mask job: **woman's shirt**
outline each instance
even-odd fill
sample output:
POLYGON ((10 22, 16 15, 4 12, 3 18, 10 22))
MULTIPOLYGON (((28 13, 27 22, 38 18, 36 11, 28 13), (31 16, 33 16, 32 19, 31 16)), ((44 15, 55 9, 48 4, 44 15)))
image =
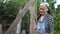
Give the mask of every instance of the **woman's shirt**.
POLYGON ((54 32, 54 27, 53 18, 48 14, 47 13, 44 17, 43 21, 39 20, 38 19, 37 26, 37 34, 49 34, 50 32, 54 32))
POLYGON ((37 34, 44 34, 45 32, 45 23, 40 23, 42 22, 38 21, 37 28, 37 34))
POLYGON ((40 19, 37 24, 37 34, 50 34, 46 32, 45 27, 46 23, 45 18, 45 16, 42 22, 40 19))

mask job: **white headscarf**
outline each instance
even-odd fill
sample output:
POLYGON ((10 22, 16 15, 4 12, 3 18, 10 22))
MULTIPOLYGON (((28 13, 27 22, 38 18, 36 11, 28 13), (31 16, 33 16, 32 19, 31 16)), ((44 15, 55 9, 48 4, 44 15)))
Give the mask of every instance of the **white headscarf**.
POLYGON ((40 6, 41 5, 43 5, 43 4, 47 7, 49 7, 49 4, 46 2, 41 2, 40 6))

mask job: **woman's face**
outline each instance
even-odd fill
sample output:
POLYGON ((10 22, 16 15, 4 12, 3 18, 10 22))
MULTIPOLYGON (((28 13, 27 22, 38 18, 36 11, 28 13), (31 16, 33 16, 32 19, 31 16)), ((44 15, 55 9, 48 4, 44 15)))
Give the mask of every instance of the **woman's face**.
POLYGON ((42 15, 47 13, 48 9, 47 8, 43 3, 42 6, 41 4, 39 10, 40 8, 40 14, 42 14, 42 15))

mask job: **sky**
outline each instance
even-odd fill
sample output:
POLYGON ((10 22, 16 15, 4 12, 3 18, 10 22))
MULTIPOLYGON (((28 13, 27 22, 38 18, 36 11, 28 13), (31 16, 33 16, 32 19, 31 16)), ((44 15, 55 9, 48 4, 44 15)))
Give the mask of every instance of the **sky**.
POLYGON ((60 4, 60 0, 55 0, 57 1, 57 5, 59 5, 60 4))
MULTIPOLYGON (((54 5, 55 8, 59 7, 58 6, 56 6, 60 4, 60 0, 56 0, 56 3, 54 5)), ((43 0, 46 1, 48 0, 43 0)), ((55 0, 54 0, 54 1, 55 1, 55 0)))
POLYGON ((56 9, 58 6, 56 5, 60 5, 60 0, 56 0, 56 4, 54 5, 56 9))

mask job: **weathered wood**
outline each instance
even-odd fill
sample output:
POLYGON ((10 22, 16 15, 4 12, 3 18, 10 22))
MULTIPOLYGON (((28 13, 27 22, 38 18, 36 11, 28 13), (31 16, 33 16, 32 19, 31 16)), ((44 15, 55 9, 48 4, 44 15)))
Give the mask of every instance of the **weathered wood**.
POLYGON ((17 25, 16 34, 20 34, 21 24, 22 18, 19 23, 17 25))
POLYGON ((26 31, 24 30, 22 30, 22 34, 26 34, 26 31))
POLYGON ((31 4, 30 11, 30 16, 31 14, 30 19, 30 34, 36 34, 34 28, 36 24, 36 20, 35 22, 36 16, 35 8, 35 4, 34 2, 32 6, 31 4))
POLYGON ((0 23, 0 34, 2 34, 2 25, 0 23))
POLYGON ((22 10, 23 11, 18 11, 21 13, 18 13, 16 18, 13 23, 14 24, 11 24, 10 28, 4 33, 6 34, 11 34, 11 32, 15 29, 13 28, 17 27, 17 25, 19 22, 23 17, 27 11, 29 6, 36 0, 30 0, 27 4, 22 10))

